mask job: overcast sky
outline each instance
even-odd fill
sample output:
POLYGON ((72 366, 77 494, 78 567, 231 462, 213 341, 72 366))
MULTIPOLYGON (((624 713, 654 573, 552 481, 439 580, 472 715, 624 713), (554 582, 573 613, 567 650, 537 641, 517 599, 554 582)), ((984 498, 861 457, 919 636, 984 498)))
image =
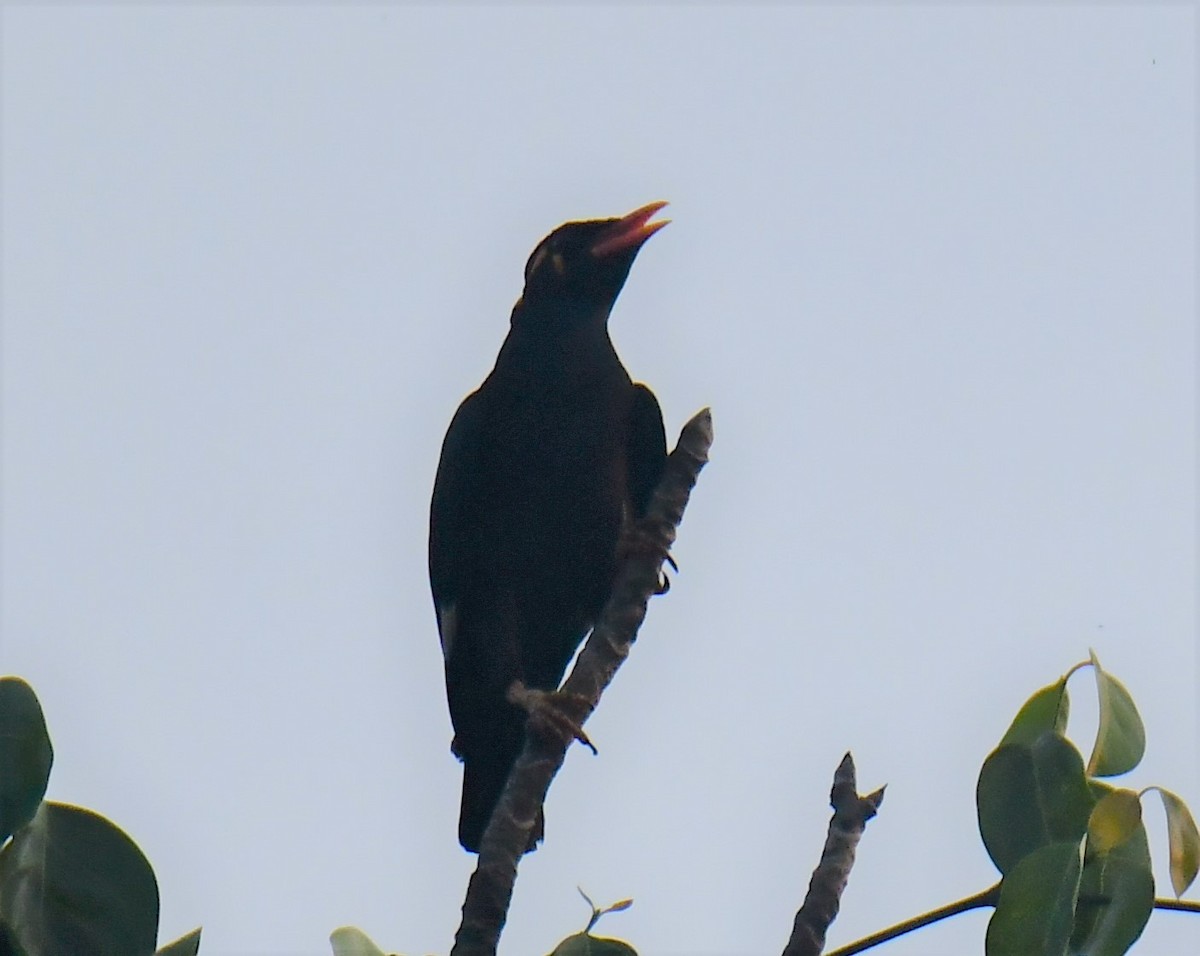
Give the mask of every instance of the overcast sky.
MULTIPOLYGON (((973 797, 978 768, 1025 697, 1095 649, 1143 708, 1150 750, 1127 785, 1165 784, 1200 808, 1197 740, 1196 373, 1196 14, 1193 6, 512 7, 199 5, 167 10, 100 4, 3 8, 3 546, 0 669, 26 677, 40 694, 57 752, 49 797, 90 806, 122 825, 148 854, 161 884, 163 941, 204 924, 203 954, 321 954, 334 927, 357 923, 389 952, 448 952, 472 860, 455 841, 459 787, 424 559, 428 501, 442 435, 459 401, 491 370, 532 246, 562 220, 616 215, 661 198, 674 222, 643 248, 610 324, 629 371, 657 391, 671 437, 700 406, 713 406, 717 441, 680 533, 674 588, 653 603, 636 649, 588 727, 600 756, 575 748, 549 796, 545 846, 523 862, 502 953, 541 954, 587 921, 577 884, 601 903, 632 895, 635 907, 600 924, 650 954, 747 954, 779 951, 823 842, 831 774, 845 749, 856 754, 863 791, 888 783, 883 813, 868 828, 831 945, 989 886, 997 876, 977 836, 973 797)), ((891 947, 896 955, 980 953, 987 913, 977 912, 891 947)), ((1195 917, 1155 915, 1142 952, 1185 952, 1198 937, 1195 917)), ((1094 688, 1085 673, 1071 681, 1077 736, 1088 749, 1094 688)), ((1160 894, 1169 893, 1162 811, 1147 805, 1160 894)))

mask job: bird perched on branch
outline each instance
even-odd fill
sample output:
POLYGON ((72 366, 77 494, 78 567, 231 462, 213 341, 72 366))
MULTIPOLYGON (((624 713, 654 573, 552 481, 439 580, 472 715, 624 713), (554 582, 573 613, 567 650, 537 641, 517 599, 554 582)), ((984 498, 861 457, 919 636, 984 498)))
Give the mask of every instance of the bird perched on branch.
MULTIPOLYGON (((526 263, 523 294, 513 308, 508 334, 490 376, 460 405, 445 436, 430 507, 429 570, 444 659, 448 702, 455 734, 451 749, 465 764, 458 836, 464 848, 475 853, 523 743, 527 713, 509 699, 514 681, 533 691, 556 691, 569 661, 598 616, 612 586, 623 523, 641 518, 666 461, 666 444, 661 411, 653 392, 630 379, 609 338, 607 319, 640 248, 666 221, 651 221, 665 203, 656 201, 619 218, 564 223, 539 243, 526 263)), ((543 837, 543 819, 537 819, 527 852, 543 837)))

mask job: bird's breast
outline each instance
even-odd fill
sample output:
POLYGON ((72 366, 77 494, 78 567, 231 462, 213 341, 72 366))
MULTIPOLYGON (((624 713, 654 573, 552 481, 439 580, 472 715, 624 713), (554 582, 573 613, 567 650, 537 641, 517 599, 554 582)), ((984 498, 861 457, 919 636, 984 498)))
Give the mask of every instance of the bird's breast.
POLYGON ((631 392, 627 377, 624 383, 582 383, 575 389, 531 389, 510 393, 494 404, 494 417, 485 430, 484 469, 489 475, 490 504, 484 510, 495 517, 499 531, 509 540, 528 543, 524 550, 565 562, 615 545, 626 496, 625 432, 631 392))

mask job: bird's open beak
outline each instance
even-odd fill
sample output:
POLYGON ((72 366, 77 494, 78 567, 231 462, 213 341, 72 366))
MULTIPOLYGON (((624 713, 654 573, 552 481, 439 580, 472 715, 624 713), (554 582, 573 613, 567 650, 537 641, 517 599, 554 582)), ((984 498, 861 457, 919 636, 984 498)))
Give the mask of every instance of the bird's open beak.
POLYGON ((638 247, 657 231, 668 224, 670 220, 649 221, 656 213, 669 203, 663 201, 656 201, 639 208, 612 223, 591 246, 593 256, 600 258, 634 247, 638 247))

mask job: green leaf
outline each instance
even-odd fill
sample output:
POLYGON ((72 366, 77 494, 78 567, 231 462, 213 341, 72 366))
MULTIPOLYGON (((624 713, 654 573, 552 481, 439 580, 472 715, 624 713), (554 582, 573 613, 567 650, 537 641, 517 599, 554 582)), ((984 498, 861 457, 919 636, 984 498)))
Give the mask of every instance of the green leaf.
POLYGON ((1120 681, 1103 670, 1094 652, 1090 653, 1096 679, 1099 699, 1099 718, 1096 742, 1088 762, 1088 776, 1107 777, 1127 773, 1139 764, 1145 752, 1145 730, 1132 697, 1120 681))
POLYGON ((201 934, 201 928, 197 928, 184 936, 159 948, 154 956, 197 956, 199 949, 201 934))
POLYGON ((1192 885, 1200 869, 1200 833, 1193 817, 1184 801, 1175 794, 1162 788, 1156 788, 1160 794, 1167 816, 1168 828, 1170 871, 1173 889, 1178 899, 1192 885))
POLYGON ((1128 789, 1113 789, 1102 797, 1093 807, 1088 824, 1088 849, 1097 854, 1105 854, 1121 843, 1125 842, 1142 823, 1141 803, 1138 792, 1128 789))
MULTIPOLYGON (((1153 910, 1154 886, 1148 842, 1144 826, 1140 821, 1126 838, 1104 853, 1099 853, 1090 833, 1085 853, 1073 934, 1069 952, 1075 956, 1119 956, 1127 951, 1140 936, 1153 910)), ((1101 801, 1117 791, 1104 783, 1095 782, 1092 789, 1101 794, 1101 801)))
POLYGON ((346 926, 334 930, 330 937, 330 942, 335 956, 387 956, 363 931, 356 927, 346 926))
POLYGON ((980 833, 989 854, 1000 871, 1006 874, 1026 856, 1043 846, 1064 841, 1077 843, 1085 834, 1094 799, 1087 785, 1081 756, 1071 743, 1058 733, 1042 733, 1033 744, 1010 744, 999 747, 985 760, 977 785, 977 807, 980 833))
POLYGON ((1069 699, 1065 676, 1055 683, 1042 688, 1029 698, 1021 708, 1001 741, 1001 745, 1021 743, 1030 745, 1045 732, 1065 733, 1069 712, 1069 699))
POLYGON ((551 956, 636 956, 636 952, 631 945, 620 939, 599 937, 584 933, 577 933, 562 940, 554 949, 551 956))
POLYGON ((159 905, 157 885, 152 869, 135 843, 108 820, 83 808, 44 801, 31 822, 16 833, 0 854, 0 916, 26 956, 149 956, 155 951, 159 905))
POLYGON ((33 690, 24 680, 16 677, 0 677, 0 844, 32 819, 44 796, 53 759, 53 752, 41 707, 33 690))
POLYGON ((19 947, 8 928, 0 920, 0 956, 26 956, 19 947))
POLYGON ((1002 880, 999 902, 987 928, 985 951, 987 956, 1064 956, 1071 934, 1081 871, 1080 844, 1063 841, 1040 847, 1021 860, 1002 880))
POLYGON ((588 923, 583 932, 588 935, 601 918, 609 913, 620 912, 630 908, 634 902, 632 898, 623 899, 603 908, 596 908, 589 898, 584 893, 584 897, 592 907, 593 911, 588 923))

